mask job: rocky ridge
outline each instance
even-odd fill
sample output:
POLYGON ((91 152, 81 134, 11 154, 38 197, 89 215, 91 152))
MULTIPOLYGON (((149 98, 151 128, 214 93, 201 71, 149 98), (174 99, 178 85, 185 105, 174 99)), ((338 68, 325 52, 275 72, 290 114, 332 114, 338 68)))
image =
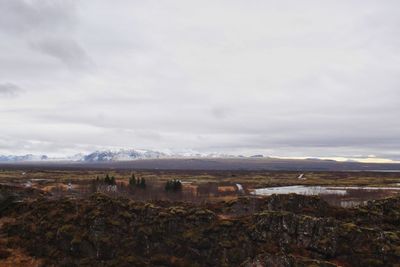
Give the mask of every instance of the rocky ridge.
POLYGON ((264 198, 242 198, 232 201, 200 205, 166 202, 136 202, 121 198, 114 198, 101 194, 96 194, 87 199, 68 199, 50 200, 44 197, 40 197, 33 201, 23 201, 3 209, 1 216, 14 219, 2 227, 2 231, 8 235, 7 248, 23 248, 33 257, 42 259, 45 266, 245 266, 394 266, 399 263, 400 255, 399 207, 400 198, 392 198, 371 202, 363 208, 347 209, 332 207, 317 197, 290 195, 275 195, 264 198))

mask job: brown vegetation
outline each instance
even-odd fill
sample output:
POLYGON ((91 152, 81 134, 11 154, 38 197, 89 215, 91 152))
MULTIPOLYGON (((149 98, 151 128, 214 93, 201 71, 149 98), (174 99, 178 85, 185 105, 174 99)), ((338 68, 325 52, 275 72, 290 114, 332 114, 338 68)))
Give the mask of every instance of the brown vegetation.
MULTIPOLYGON (((86 199, 67 199, 51 200, 44 198, 15 204, 4 211, 2 215, 14 219, 2 226, 2 232, 7 234, 7 249, 25 250, 31 258, 39 259, 47 266, 252 266, 257 263, 261 266, 308 266, 313 265, 318 266, 394 266, 400 257, 400 197, 371 202, 361 209, 347 209, 332 207, 317 197, 290 195, 273 196, 264 198, 251 198, 245 197, 225 202, 211 203, 198 206, 187 203, 175 203, 166 201, 146 202, 137 202, 124 198, 112 198, 106 195, 98 193, 86 199)), ((6 255, 4 260, 10 260, 6 255)))
POLYGON ((95 177, 104 177, 105 173, 98 171, 27 171, 23 177, 19 171, 0 172, 0 238, 0 266, 324 266, 396 266, 400 258, 400 196, 386 199, 384 194, 373 196, 383 199, 369 202, 361 207, 347 209, 333 206, 318 197, 295 195, 273 195, 269 197, 253 197, 247 194, 249 188, 267 185, 312 184, 342 185, 357 184, 382 186, 399 182, 398 174, 388 173, 340 173, 308 172, 306 180, 298 181, 296 172, 242 172, 220 171, 216 172, 140 171, 133 172, 123 171, 108 171, 110 178, 115 176, 115 182, 109 184, 95 177), (167 182, 183 180, 181 190, 166 190, 167 182), (138 186, 132 177, 139 182, 143 177, 147 183, 145 187, 138 186), (242 194, 238 192, 236 183, 242 184, 246 191, 242 194), (32 187, 25 187, 26 181, 32 181, 32 187))

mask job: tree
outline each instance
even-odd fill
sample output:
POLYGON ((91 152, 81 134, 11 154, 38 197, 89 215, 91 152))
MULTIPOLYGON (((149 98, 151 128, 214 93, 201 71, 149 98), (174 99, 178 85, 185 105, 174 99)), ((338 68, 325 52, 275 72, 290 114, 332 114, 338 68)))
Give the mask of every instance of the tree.
POLYGON ((182 189, 182 184, 180 180, 176 180, 175 183, 175 191, 181 191, 182 189))
POLYGON ((104 181, 106 184, 110 184, 111 180, 111 179, 108 173, 107 173, 104 179, 104 181))
POLYGON ((165 191, 170 191, 172 187, 171 181, 167 181, 165 187, 165 191))
POLYGON ((116 185, 116 180, 114 176, 110 177, 108 173, 107 173, 104 179, 104 183, 108 185, 116 185))
POLYGON ((139 183, 140 188, 145 189, 146 187, 146 182, 144 178, 141 178, 140 181, 140 185, 139 183))
POLYGON ((166 182, 165 189, 167 191, 171 191, 175 192, 183 190, 182 189, 182 184, 180 180, 174 179, 175 180, 170 180, 166 182))
POLYGON ((114 176, 112 176, 110 180, 110 185, 116 185, 116 180, 114 176))
POLYGON ((137 183, 136 178, 134 174, 132 174, 132 175, 129 179, 129 184, 131 187, 135 187, 137 183))

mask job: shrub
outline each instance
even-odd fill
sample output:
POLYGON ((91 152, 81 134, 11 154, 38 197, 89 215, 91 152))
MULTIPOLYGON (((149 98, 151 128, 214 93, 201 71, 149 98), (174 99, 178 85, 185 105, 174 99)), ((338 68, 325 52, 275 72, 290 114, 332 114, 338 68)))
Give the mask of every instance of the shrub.
POLYGON ((180 180, 178 180, 174 179, 174 180, 167 181, 165 186, 165 190, 168 192, 174 192, 181 191, 182 189, 182 184, 180 180))

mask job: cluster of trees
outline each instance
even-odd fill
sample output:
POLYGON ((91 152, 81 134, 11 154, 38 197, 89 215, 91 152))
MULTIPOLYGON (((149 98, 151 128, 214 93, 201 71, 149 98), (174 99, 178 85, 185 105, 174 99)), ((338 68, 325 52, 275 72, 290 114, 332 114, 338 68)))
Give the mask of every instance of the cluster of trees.
POLYGON ((111 176, 110 178, 109 174, 108 175, 107 173, 105 177, 100 179, 98 175, 96 179, 97 182, 101 181, 108 185, 116 185, 116 180, 114 176, 111 176))
POLYGON ((182 184, 180 180, 178 180, 174 179, 174 180, 167 181, 165 186, 165 190, 168 192, 172 191, 173 192, 181 191, 182 189, 182 184))
POLYGON ((146 182, 144 178, 136 178, 134 174, 132 174, 132 175, 129 179, 129 184, 131 187, 135 187, 142 188, 142 189, 146 188, 146 182))

